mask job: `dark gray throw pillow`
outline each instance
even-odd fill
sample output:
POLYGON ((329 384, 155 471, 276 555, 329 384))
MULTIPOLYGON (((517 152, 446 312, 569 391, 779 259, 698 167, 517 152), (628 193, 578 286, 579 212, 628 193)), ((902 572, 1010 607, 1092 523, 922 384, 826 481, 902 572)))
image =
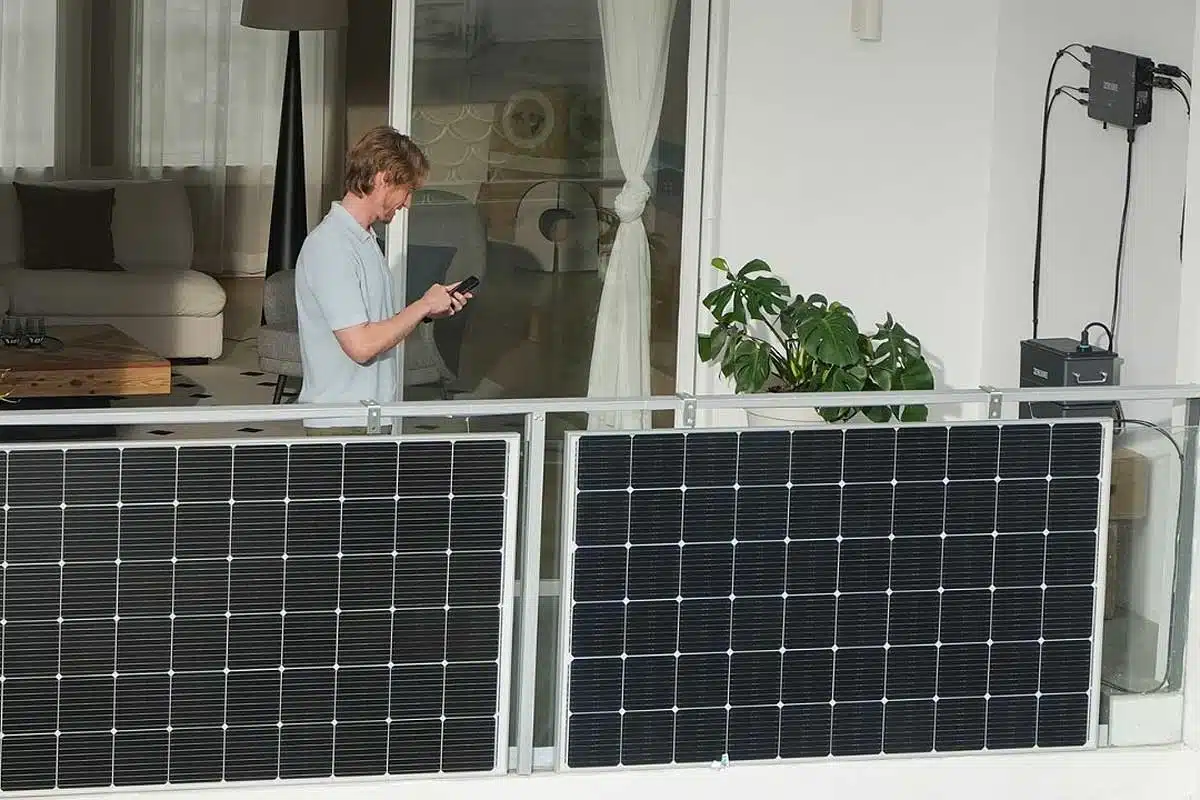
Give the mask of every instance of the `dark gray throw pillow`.
POLYGON ((30 270, 69 269, 95 271, 121 271, 122 267, 115 262, 112 223, 115 194, 114 188, 94 189, 70 188, 38 184, 13 183, 20 207, 23 247, 23 265, 30 270))
POLYGON ((411 304, 421 297, 434 283, 445 283, 448 270, 457 251, 455 247, 445 246, 409 244, 407 256, 406 297, 406 304, 411 304))

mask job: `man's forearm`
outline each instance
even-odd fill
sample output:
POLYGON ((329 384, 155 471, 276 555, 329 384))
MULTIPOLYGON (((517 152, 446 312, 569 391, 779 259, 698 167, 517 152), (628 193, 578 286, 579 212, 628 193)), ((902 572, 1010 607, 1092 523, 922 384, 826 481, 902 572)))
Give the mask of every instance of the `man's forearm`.
POLYGON ((349 356, 359 363, 365 363, 394 348, 417 328, 428 315, 428 310, 423 300, 418 300, 387 320, 372 322, 350 329, 336 332, 338 339, 349 356))

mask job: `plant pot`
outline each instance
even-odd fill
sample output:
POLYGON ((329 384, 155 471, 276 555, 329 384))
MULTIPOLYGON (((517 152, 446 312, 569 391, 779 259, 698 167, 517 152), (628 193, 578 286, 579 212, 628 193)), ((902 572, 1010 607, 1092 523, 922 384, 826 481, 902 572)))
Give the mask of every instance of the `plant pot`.
POLYGON ((748 424, 752 427, 790 427, 801 425, 830 424, 820 417, 815 408, 791 408, 782 407, 776 408, 747 409, 748 424))

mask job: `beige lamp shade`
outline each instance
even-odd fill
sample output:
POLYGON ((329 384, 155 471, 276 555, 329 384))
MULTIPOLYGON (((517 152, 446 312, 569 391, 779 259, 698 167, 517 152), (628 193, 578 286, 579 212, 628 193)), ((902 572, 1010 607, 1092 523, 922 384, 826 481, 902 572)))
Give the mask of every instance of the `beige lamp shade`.
POLYGON ((251 28, 270 30, 302 31, 329 30, 348 26, 348 0, 242 0, 241 25, 251 28))

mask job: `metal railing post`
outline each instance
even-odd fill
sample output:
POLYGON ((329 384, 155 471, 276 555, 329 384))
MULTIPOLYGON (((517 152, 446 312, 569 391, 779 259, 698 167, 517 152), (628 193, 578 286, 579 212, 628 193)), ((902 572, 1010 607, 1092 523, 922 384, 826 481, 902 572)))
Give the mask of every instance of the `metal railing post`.
POLYGON ((545 464, 546 428, 546 413, 534 412, 525 416, 523 443, 523 473, 521 530, 524 536, 521 548, 521 593, 519 610, 517 680, 518 691, 516 704, 517 722, 517 774, 528 775, 533 773, 538 627, 540 604, 540 571, 545 464))

